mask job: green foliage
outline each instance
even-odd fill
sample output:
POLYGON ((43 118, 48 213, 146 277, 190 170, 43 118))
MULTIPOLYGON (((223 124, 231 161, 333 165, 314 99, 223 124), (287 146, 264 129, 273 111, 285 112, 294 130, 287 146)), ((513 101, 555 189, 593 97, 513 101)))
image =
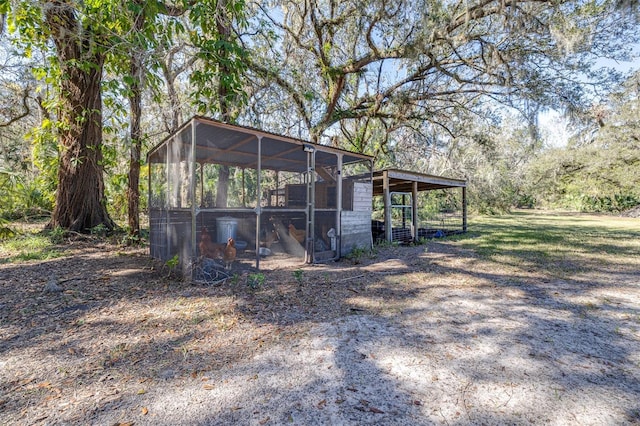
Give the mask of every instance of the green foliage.
POLYGON ((258 289, 263 286, 263 285, 265 281, 265 275, 262 273, 252 273, 248 275, 247 280, 247 285, 248 285, 250 289, 254 290, 258 289))
POLYGON ((172 258, 168 259, 164 264, 164 268, 165 266, 168 270, 167 277, 169 277, 176 273, 177 268, 180 264, 180 259, 179 254, 175 254, 172 258))
POLYGON ((179 263, 179 255, 177 254, 170 259, 165 262, 165 265, 171 269, 173 269, 177 267, 179 263))
POLYGON ((14 233, 13 237, 6 239, 0 239, 0 253, 2 253, 0 263, 24 262, 24 261, 53 259, 61 256, 62 254, 59 250, 55 248, 56 243, 44 232, 20 234, 14 233))
POLYGON ((376 254, 374 250, 361 247, 354 247, 344 258, 348 260, 354 264, 360 264, 366 257, 370 258, 374 258, 376 254))
POLYGON ((120 241, 121 244, 127 246, 139 246, 143 244, 143 240, 141 236, 139 235, 133 235, 129 232, 126 232, 122 237, 120 241))
POLYGON ((304 281, 304 271, 300 269, 297 269, 293 271, 294 280, 295 279, 299 286, 302 286, 304 281))
POLYGON ((5 226, 3 225, 4 221, 0 218, 0 241, 14 238, 16 235, 15 231, 10 228, 11 227, 5 226))
POLYGON ((247 52, 234 32, 234 28, 245 26, 246 19, 244 15, 245 4, 243 0, 202 0, 189 5, 188 9, 191 22, 203 31, 189 31, 190 42, 197 48, 197 56, 202 66, 192 72, 190 76, 190 80, 194 88, 192 98, 197 108, 200 113, 218 113, 226 116, 225 121, 233 121, 238 115, 240 106, 246 103, 247 98, 244 89, 243 76, 247 68, 247 52), (211 83, 217 81, 217 87, 211 83))
MULTIPOLYGON (((619 212, 640 204, 640 117, 637 112, 640 107, 640 97, 636 86, 632 85, 623 86, 623 91, 611 95, 608 103, 592 111, 592 115, 586 118, 581 127, 566 147, 552 149, 542 153, 532 162, 530 177, 532 184, 532 191, 543 205, 587 212, 619 212)), ((634 83, 633 77, 628 83, 634 83)))
POLYGON ((100 237, 105 237, 110 231, 110 230, 107 226, 103 224, 96 225, 98 226, 93 227, 89 230, 91 235, 99 236, 100 237))
POLYGON ((400 242, 396 241, 391 241, 391 242, 385 239, 383 239, 376 243, 374 250, 378 248, 381 249, 394 247, 398 247, 400 246, 400 242))
POLYGON ((5 171, 0 170, 0 203, 2 207, 0 209, 0 216, 8 219, 12 219, 32 217, 40 217, 49 213, 52 208, 52 193, 43 192, 43 186, 40 179, 30 180, 28 175, 5 171))
POLYGON ((56 227, 48 231, 48 236, 50 240, 53 244, 60 244, 64 242, 64 239, 67 233, 63 228, 59 227, 56 227))

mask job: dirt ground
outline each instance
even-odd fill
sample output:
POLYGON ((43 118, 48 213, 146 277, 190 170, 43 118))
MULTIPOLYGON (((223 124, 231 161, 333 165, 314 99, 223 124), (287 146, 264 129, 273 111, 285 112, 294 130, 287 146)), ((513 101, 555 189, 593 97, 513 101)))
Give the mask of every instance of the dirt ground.
POLYGON ((0 265, 0 424, 188 425, 205 424, 386 424, 390 425, 543 424, 640 424, 640 261, 599 264, 596 258, 577 262, 568 274, 541 265, 484 260, 454 242, 431 242, 425 246, 387 248, 355 265, 350 261, 264 272, 264 283, 251 289, 244 274, 215 287, 189 284, 167 277, 167 270, 149 260, 145 250, 77 241, 67 246, 64 258, 0 265), (61 291, 45 291, 52 280, 61 291))

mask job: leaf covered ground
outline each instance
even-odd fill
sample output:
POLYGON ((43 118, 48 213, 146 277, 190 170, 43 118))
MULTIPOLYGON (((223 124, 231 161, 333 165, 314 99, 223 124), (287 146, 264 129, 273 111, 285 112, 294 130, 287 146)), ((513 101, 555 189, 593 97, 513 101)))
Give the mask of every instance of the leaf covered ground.
POLYGON ((57 256, 0 261, 0 407, 2 424, 404 424, 607 424, 640 423, 640 224, 637 219, 519 212, 514 215, 472 220, 469 234, 420 246, 378 248, 374 254, 330 264, 264 271, 264 283, 248 286, 249 276, 240 276, 216 287, 189 284, 169 277, 167 269, 149 259, 146 249, 130 249, 100 241, 71 241, 51 249, 57 256), (61 291, 45 290, 53 279, 61 291))

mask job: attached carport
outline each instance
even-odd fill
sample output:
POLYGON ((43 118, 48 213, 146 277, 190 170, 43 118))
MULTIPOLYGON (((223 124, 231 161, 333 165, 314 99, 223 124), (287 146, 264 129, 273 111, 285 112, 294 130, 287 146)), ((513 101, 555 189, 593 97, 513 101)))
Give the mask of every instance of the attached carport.
MULTIPOLYGON (((462 220, 460 232, 467 232, 467 214, 466 181, 462 180, 395 169, 386 169, 373 172, 373 196, 382 196, 384 201, 384 221, 387 225, 392 223, 392 194, 411 194, 411 209, 411 239, 414 241, 418 239, 418 196, 419 192, 451 188, 461 188, 462 194, 462 220)), ((385 239, 390 242, 394 241, 393 227, 386 225, 384 231, 385 239)))

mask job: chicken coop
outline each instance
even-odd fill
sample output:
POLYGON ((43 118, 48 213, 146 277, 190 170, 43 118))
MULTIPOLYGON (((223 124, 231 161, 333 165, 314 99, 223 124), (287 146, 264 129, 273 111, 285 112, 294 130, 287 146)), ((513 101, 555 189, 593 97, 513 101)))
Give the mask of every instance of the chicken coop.
POLYGON ((246 127, 228 124, 202 117, 194 117, 149 152, 149 208, 151 256, 166 262, 172 260, 187 278, 206 281, 215 277, 254 267, 258 269, 294 264, 322 262, 340 258, 355 248, 371 246, 372 173, 372 157, 246 127))
POLYGON ((374 205, 379 206, 373 214, 379 218, 372 218, 372 234, 374 241, 410 242, 425 238, 441 237, 452 234, 466 232, 467 228, 467 214, 466 181, 462 180, 395 169, 386 169, 373 172, 373 185, 374 205))

